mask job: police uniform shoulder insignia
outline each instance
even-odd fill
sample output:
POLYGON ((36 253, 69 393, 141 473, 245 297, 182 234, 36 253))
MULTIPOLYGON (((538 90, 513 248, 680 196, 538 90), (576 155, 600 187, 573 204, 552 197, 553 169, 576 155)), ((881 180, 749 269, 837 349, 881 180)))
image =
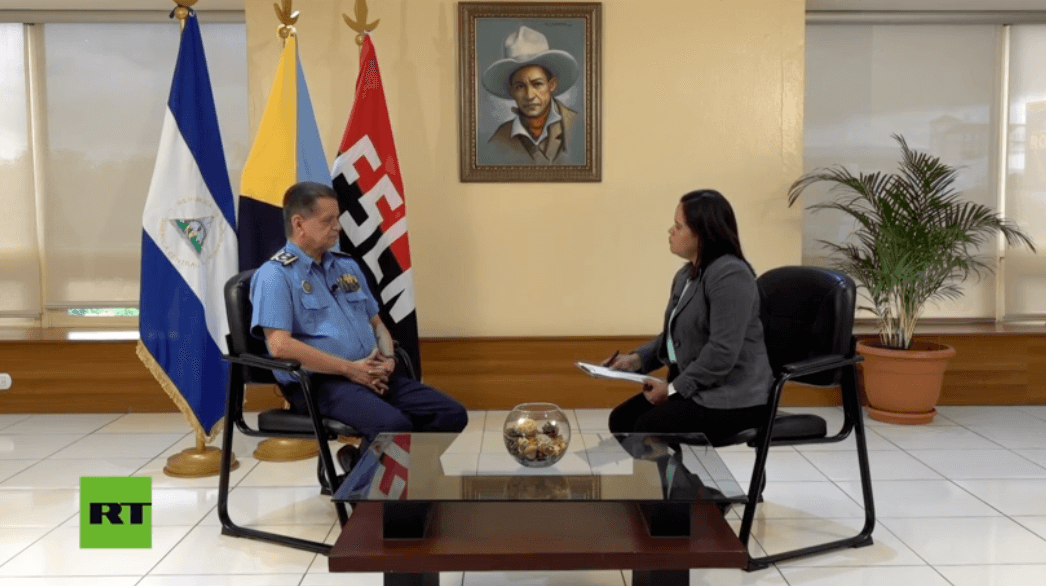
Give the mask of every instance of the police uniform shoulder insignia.
POLYGON ((297 256, 285 250, 281 250, 269 259, 278 262, 285 266, 287 266, 295 262, 298 258, 297 256))

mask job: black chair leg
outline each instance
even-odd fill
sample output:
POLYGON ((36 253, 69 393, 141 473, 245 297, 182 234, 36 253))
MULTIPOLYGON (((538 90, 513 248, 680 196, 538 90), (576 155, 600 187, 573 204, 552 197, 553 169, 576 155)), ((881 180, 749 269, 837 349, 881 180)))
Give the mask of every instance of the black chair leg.
POLYGON ((854 373, 852 378, 844 377, 844 386, 852 386, 852 392, 848 392, 844 387, 844 396, 851 398, 848 405, 844 398, 844 407, 852 418, 857 447, 862 489, 862 497, 865 514, 865 523, 855 542, 853 547, 861 547, 873 544, 871 535, 876 522, 873 492, 866 438, 866 432, 863 420, 863 413, 856 386, 856 374, 855 369, 851 369, 854 373), (851 381, 849 385, 845 384, 847 380, 851 381))
MULTIPOLYGON (((250 528, 236 524, 229 515, 228 504, 230 489, 231 462, 233 435, 238 427, 245 424, 242 419, 242 395, 243 383, 238 367, 230 368, 230 385, 226 413, 226 420, 223 432, 221 463, 219 482, 218 513, 222 528, 221 533, 228 536, 252 539, 283 545, 329 556, 332 546, 328 544, 250 528)), ((335 503, 341 525, 344 525, 348 517, 344 503, 335 503)), ((320 441, 321 450, 327 448, 327 462, 330 463, 329 448, 324 441, 320 441)))
MULTIPOLYGON (((757 558, 750 558, 745 570, 750 571, 762 569, 781 561, 843 548, 865 547, 874 544, 871 536, 875 523, 875 516, 865 431, 856 382, 856 369, 849 365, 841 380, 844 410, 853 427, 861 476, 865 515, 865 523, 862 529, 856 536, 757 558)), ((750 499, 746 507, 740 536, 743 544, 747 545, 755 510, 755 503, 750 494, 750 499)), ((765 454, 757 453, 757 467, 753 477, 753 487, 755 475, 762 475, 765 464, 765 454)))
MULTIPOLYGON (((332 491, 336 491, 338 484, 338 480, 333 457, 326 437, 317 437, 319 450, 319 457, 332 491)), ((325 429, 322 422, 322 417, 320 413, 308 378, 303 376, 300 381, 314 429, 319 430, 325 429)), ((348 518, 347 510, 344 503, 338 501, 335 505, 339 520, 339 525, 344 526, 348 518)))
POLYGON ((228 512, 228 502, 230 486, 232 447, 234 430, 242 418, 242 393, 243 385, 241 369, 233 366, 230 370, 229 390, 227 396, 226 418, 223 431, 219 481, 218 504, 217 508, 223 534, 227 530, 234 531, 238 528, 232 521, 228 512))

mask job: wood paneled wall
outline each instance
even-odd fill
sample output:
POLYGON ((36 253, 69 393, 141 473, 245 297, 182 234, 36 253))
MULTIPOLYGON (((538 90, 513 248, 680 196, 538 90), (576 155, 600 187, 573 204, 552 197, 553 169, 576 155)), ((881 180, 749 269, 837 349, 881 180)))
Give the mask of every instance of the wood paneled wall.
MULTIPOLYGON (((646 340, 635 337, 611 338, 441 339, 422 340, 425 381, 457 398, 471 409, 508 409, 523 401, 552 401, 566 408, 610 408, 638 391, 632 384, 590 378, 575 367, 575 360, 598 361, 618 349, 625 352, 646 340)), ((134 341, 69 341, 61 331, 55 330, 27 336, 4 336, 0 341, 0 369, 13 377, 13 388, 0 392, 0 412, 150 412, 175 410, 173 405, 135 356, 134 341)), ((920 336, 954 346, 958 352, 948 368, 940 405, 993 404, 1003 405, 1046 404, 1046 332, 1032 331, 1014 333, 975 331, 920 336)), ((834 390, 793 385, 786 390, 785 405, 826 405, 838 403, 834 390)), ((278 406, 283 402, 273 387, 261 386, 248 390, 248 411, 278 406)))
MULTIPOLYGON (((138 358, 135 351, 136 341, 93 340, 89 341, 68 340, 69 329, 57 328, 42 330, 38 328, 27 330, 5 330, 0 333, 0 371, 12 375, 12 388, 0 392, 0 413, 174 412, 176 407, 138 358)), ((260 385, 247 389, 245 407, 249 410, 260 410, 282 405, 282 397, 274 385, 260 385)))
MULTIPOLYGON (((451 394, 473 409, 508 409, 523 401, 549 401, 566 408, 611 408, 640 391, 636 384, 592 378, 574 366, 577 361, 598 362, 618 350, 625 352, 645 342, 650 338, 624 337, 620 338, 472 339, 423 340, 421 349, 424 362, 424 378, 426 382, 451 394)), ((838 403, 836 391, 793 385, 786 390, 786 403, 794 405, 822 405, 838 403)), ((663 369, 652 374, 662 377, 666 376, 667 370, 663 369)))

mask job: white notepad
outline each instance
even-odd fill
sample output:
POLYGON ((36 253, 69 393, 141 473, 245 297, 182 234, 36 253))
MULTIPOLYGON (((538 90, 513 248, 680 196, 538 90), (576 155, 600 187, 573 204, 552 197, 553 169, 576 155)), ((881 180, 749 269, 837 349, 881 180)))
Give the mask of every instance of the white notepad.
POLYGON ((581 362, 576 362, 577 366, 584 371, 594 377, 616 380, 621 380, 642 383, 648 380, 661 380, 656 377, 652 377, 648 375, 612 369, 603 366, 581 362))

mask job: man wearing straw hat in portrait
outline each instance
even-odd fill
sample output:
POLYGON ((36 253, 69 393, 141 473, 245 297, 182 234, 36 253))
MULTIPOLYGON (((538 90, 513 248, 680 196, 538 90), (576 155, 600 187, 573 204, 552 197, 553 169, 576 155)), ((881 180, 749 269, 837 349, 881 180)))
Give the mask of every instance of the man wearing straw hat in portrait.
POLYGON ((578 61, 566 51, 551 49, 544 34, 526 26, 521 26, 504 40, 504 57, 491 65, 482 76, 483 87, 494 96, 515 101, 516 107, 511 109, 515 116, 500 125, 487 142, 486 149, 480 149, 480 164, 522 165, 580 165, 585 163, 584 138, 580 126, 581 120, 577 112, 566 107, 557 97, 575 85, 580 75, 578 61))

